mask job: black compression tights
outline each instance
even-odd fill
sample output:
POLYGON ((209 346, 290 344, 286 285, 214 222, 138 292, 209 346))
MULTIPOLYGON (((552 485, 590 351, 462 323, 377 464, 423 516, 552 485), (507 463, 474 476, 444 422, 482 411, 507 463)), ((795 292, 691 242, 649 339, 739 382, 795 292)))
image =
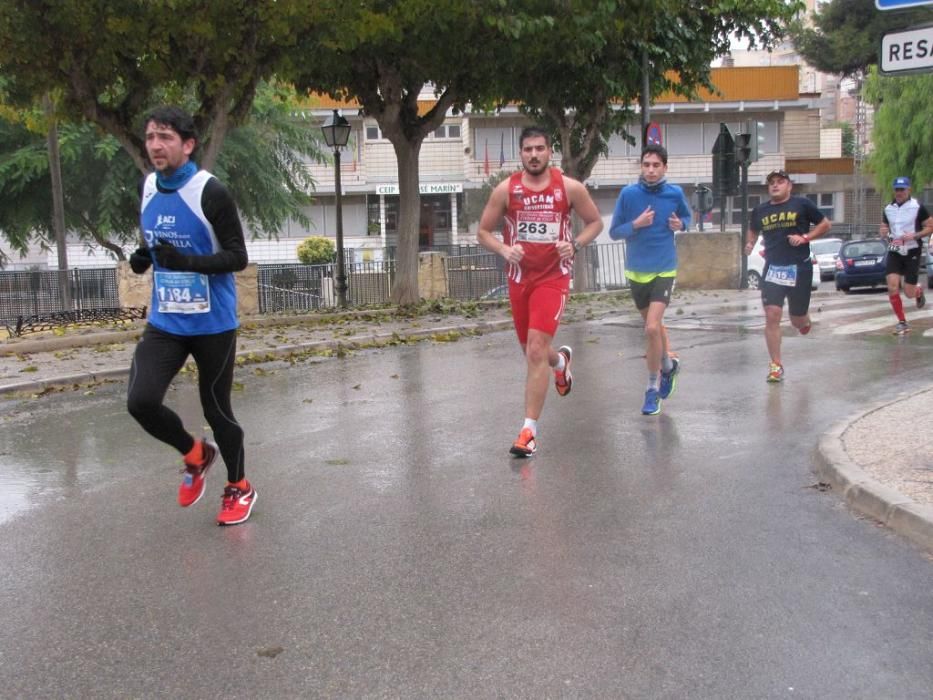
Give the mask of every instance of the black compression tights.
POLYGON ((237 482, 244 478, 243 431, 233 415, 230 399, 235 362, 236 330, 216 334, 196 336, 180 336, 167 333, 147 325, 136 348, 130 372, 127 402, 128 411, 148 433, 185 454, 195 445, 193 439, 176 413, 162 404, 171 382, 191 354, 197 366, 200 398, 205 417, 211 427, 227 468, 229 482, 237 482))

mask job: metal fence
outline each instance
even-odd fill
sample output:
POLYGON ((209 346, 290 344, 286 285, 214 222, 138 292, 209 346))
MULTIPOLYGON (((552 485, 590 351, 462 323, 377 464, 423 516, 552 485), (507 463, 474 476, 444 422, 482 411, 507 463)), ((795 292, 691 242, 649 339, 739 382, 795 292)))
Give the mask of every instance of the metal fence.
MULTIPOLYGON (((305 265, 296 263, 266 264, 257 264, 259 313, 272 313, 286 311, 300 312, 336 307, 335 265, 305 265)), ((450 298, 462 300, 507 297, 507 273, 501 257, 476 246, 453 246, 444 248, 450 298)), ((60 272, 53 270, 0 272, 0 325, 14 326, 20 317, 52 314, 64 311, 60 296, 60 272)), ((586 247, 578 255, 584 262, 577 264, 573 291, 596 291, 618 289, 627 286, 624 275, 624 244, 618 243, 586 247)), ((346 263, 349 306, 359 306, 389 303, 397 262, 387 249, 384 261, 346 263)), ((70 285, 76 311, 119 307, 116 268, 79 268, 64 273, 70 285)))
POLYGON ((327 297, 329 287, 325 282, 325 270, 331 266, 319 265, 313 266, 298 264, 261 264, 257 266, 258 281, 258 301, 260 313, 270 313, 282 311, 308 311, 332 305, 332 300, 327 297))
POLYGON ((506 295, 507 275, 503 258, 480 248, 483 252, 467 252, 467 254, 447 257, 446 263, 449 291, 449 297, 462 300, 495 298, 506 295))
POLYGON ((50 315, 64 310, 61 295, 63 282, 68 283, 76 312, 97 309, 115 308, 120 306, 116 268, 85 268, 62 271, 52 270, 30 271, 0 271, 0 324, 13 327, 20 317, 50 315))

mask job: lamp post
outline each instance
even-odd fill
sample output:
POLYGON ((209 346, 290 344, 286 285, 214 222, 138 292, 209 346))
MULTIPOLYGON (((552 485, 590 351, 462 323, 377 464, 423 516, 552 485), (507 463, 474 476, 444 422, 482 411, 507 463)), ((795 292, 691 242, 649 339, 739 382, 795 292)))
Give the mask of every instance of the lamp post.
POLYGON ((342 194, 340 170, 340 149, 347 145, 351 129, 349 122, 334 109, 330 118, 321 127, 326 144, 333 149, 335 172, 337 265, 336 272, 336 291, 339 307, 347 307, 347 280, 345 272, 345 266, 343 242, 342 207, 342 194))

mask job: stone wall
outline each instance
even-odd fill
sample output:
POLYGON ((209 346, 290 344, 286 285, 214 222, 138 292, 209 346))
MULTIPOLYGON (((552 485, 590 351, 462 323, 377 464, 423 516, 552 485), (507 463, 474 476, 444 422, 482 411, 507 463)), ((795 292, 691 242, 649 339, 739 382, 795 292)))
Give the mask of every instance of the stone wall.
POLYGON ((691 232, 679 233, 676 237, 678 259, 677 286, 682 289, 737 289, 740 276, 740 244, 738 231, 728 231, 724 233, 691 232))
POLYGON ((446 265, 446 254, 441 252, 420 252, 418 263, 418 278, 419 298, 424 299, 434 299, 447 297, 449 293, 449 288, 446 265))
MULTIPOLYGON (((121 307, 149 307, 151 301, 152 273, 151 269, 141 275, 133 273, 128 262, 118 262, 117 267, 117 277, 119 298, 121 307)), ((258 289, 258 271, 255 263, 249 263, 244 270, 235 274, 237 286, 238 314, 242 316, 258 314, 259 310, 258 289)))

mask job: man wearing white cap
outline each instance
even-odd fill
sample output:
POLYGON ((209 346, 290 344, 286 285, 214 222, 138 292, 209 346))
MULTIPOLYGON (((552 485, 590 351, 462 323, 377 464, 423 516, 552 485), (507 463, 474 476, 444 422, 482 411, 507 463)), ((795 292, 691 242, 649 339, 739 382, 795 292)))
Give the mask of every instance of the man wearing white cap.
POLYGON ((918 284, 920 260, 922 249, 922 238, 933 234, 933 220, 924 206, 911 197, 911 182, 909 177, 899 176, 893 180, 894 198, 883 210, 883 220, 879 228, 880 236, 887 241, 889 246, 886 268, 886 279, 890 303, 898 321, 894 331, 895 335, 904 335, 910 331, 904 312, 900 291, 902 279, 906 296, 915 299, 918 308, 922 308, 926 302, 922 289, 918 284))

